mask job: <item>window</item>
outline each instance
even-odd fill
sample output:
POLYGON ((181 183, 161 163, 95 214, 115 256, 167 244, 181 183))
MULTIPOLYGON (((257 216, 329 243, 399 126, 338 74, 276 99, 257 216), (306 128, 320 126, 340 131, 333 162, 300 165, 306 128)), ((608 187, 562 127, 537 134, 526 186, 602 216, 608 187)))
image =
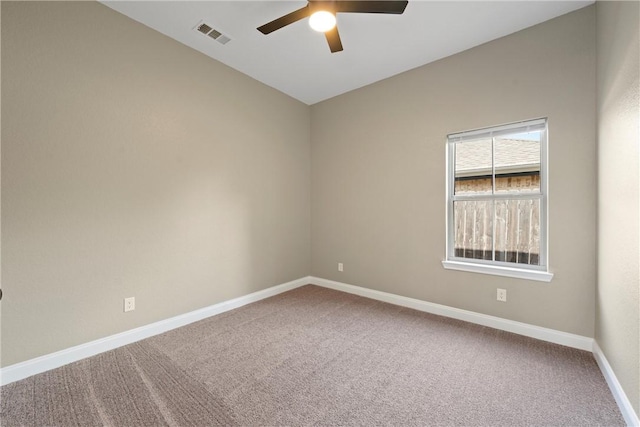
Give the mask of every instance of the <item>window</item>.
POLYGON ((544 281, 550 281, 553 275, 547 271, 547 123, 546 118, 448 135, 447 141, 447 255, 443 264, 444 268, 544 281))

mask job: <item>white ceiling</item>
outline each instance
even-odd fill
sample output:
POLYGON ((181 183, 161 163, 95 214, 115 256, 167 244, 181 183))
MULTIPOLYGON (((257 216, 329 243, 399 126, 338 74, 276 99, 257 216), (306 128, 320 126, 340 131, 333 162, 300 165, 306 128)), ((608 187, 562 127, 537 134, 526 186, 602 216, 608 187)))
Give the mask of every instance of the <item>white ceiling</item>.
POLYGON ((594 1, 441 1, 410 0, 403 15, 360 14, 346 13, 338 14, 337 20, 344 51, 331 54, 323 34, 310 30, 306 18, 268 35, 262 34, 255 28, 272 20, 306 5, 306 1, 291 0, 281 1, 130 1, 110 0, 102 3, 249 76, 310 105, 481 44, 589 5, 594 1), (194 30, 202 20, 233 39, 225 46, 194 30))

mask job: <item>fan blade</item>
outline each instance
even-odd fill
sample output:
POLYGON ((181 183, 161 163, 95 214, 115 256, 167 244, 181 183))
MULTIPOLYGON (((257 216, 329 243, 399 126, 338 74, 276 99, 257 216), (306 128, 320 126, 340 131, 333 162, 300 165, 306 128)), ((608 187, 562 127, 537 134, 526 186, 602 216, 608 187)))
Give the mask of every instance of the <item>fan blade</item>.
POLYGON ((266 35, 283 27, 298 21, 309 16, 310 12, 308 5, 304 7, 281 17, 274 20, 257 28, 261 32, 266 35))
POLYGON ((395 14, 402 14, 407 6, 408 1, 336 1, 335 4, 336 12, 359 13, 372 13, 395 14))
POLYGON ((333 29, 326 32, 325 35, 331 51, 333 53, 335 53, 343 50, 343 48, 339 34, 337 26, 336 25, 333 29))

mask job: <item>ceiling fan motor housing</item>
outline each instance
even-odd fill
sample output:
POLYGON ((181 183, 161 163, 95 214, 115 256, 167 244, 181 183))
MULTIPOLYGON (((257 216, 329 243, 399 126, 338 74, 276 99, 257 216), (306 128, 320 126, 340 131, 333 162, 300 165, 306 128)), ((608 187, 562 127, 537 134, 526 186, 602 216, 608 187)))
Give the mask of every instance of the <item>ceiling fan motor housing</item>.
MULTIPOLYGON (((309 18, 314 12, 325 11, 331 13, 335 19, 336 13, 361 13, 402 14, 408 4, 408 0, 376 0, 372 1, 362 0, 350 1, 352 0, 308 0, 307 6, 285 15, 259 27, 257 29, 265 35, 305 18, 309 18)), ((319 29, 313 28, 319 31, 324 32, 331 52, 335 53, 343 50, 342 45, 337 26, 332 26, 331 28, 323 29, 319 29)))
POLYGON ((309 0, 308 6, 311 14, 321 11, 326 11, 331 13, 335 16, 337 11, 335 1, 319 0, 309 0))

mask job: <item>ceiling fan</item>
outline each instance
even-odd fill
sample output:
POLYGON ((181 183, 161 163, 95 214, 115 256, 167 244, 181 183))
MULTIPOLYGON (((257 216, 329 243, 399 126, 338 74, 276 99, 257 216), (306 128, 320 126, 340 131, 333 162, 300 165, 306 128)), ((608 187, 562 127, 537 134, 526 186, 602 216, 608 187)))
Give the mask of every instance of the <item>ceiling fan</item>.
POLYGON ((392 14, 402 14, 407 6, 408 1, 399 1, 395 0, 389 1, 364 1, 358 0, 354 1, 338 0, 334 1, 320 0, 309 0, 306 6, 274 20, 257 28, 261 32, 265 35, 305 18, 309 17, 309 23, 312 28, 319 32, 324 32, 332 54, 343 50, 343 48, 336 24, 336 13, 369 13, 392 14))

